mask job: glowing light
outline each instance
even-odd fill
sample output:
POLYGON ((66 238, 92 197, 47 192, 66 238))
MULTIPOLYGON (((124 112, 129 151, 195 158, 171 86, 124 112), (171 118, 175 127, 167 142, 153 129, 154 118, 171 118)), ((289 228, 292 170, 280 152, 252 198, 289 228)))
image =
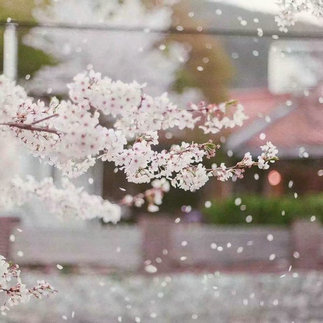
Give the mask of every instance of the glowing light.
POLYGON ((269 172, 268 177, 268 181, 271 186, 276 186, 281 183, 282 178, 281 174, 277 171, 275 170, 273 170, 269 172))

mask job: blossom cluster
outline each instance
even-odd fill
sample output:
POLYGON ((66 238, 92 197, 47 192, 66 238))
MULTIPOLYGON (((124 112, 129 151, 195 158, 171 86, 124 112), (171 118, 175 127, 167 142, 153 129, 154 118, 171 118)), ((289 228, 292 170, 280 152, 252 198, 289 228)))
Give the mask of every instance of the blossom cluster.
POLYGON ((49 213, 54 214, 60 218, 69 217, 73 217, 77 219, 88 219, 99 218, 106 222, 117 222, 121 215, 121 207, 101 198, 101 196, 89 194, 83 187, 77 187, 67 178, 62 178, 60 182, 50 177, 38 181, 30 175, 26 176, 19 176, 20 171, 19 162, 18 146, 15 142, 15 138, 11 134, 6 134, 0 138, 0 154, 1 158, 0 163, 0 209, 9 211, 17 206, 21 206, 31 201, 41 202, 49 213))
MULTIPOLYGON (((211 176, 223 181, 233 178, 242 178, 245 168, 256 165, 260 168, 268 169, 269 162, 276 160, 277 149, 270 143, 262 147, 263 153, 258 159, 258 163, 252 162, 252 158, 247 153, 243 160, 233 167, 227 167, 223 162, 220 166, 214 165, 208 170, 204 165, 204 161, 215 156, 218 146, 211 141, 202 144, 183 142, 161 151, 157 149, 161 133, 176 128, 180 130, 199 128, 206 134, 215 134, 224 129, 241 126, 246 118, 242 105, 235 101, 231 101, 217 105, 209 105, 202 102, 196 105, 192 104, 186 109, 181 108, 171 102, 166 93, 156 98, 144 93, 144 86, 134 82, 130 84, 112 80, 92 70, 76 75, 73 83, 68 85, 70 99, 61 101, 53 97, 48 106, 43 101, 35 101, 27 96, 24 90, 4 77, 0 78, 0 102, 3 108, 0 113, 0 130, 4 134, 9 134, 25 145, 33 155, 57 167, 68 177, 76 177, 82 174, 98 160, 113 162, 118 169, 124 172, 128 181, 135 183, 149 183, 155 180, 166 179, 172 186, 185 190, 196 191, 206 184, 211 176), (103 115, 105 123, 100 122, 103 115)), ((105 204, 96 197, 85 196, 84 192, 76 198, 72 198, 54 187, 51 181, 46 180, 42 183, 35 183, 29 179, 24 193, 31 192, 47 200, 56 213, 55 204, 58 200, 64 207, 64 211, 73 209, 74 205, 80 205, 78 199, 87 205, 87 209, 93 212, 93 205, 100 210, 113 209, 112 221, 118 218, 115 206, 105 204), (52 202, 48 196, 56 196, 52 202)), ((12 182, 14 189, 22 189, 22 183, 12 182)), ((71 192, 80 192, 70 184, 66 184, 71 192)), ((158 203, 147 203, 154 209, 158 203)), ((81 213, 82 218, 89 218, 81 213)), ((140 203, 134 199, 135 204, 140 203)))
POLYGON ((52 177, 46 178, 39 182, 35 180, 32 176, 27 176, 26 180, 20 177, 13 177, 7 184, 0 187, 0 208, 4 209, 9 207, 20 206, 37 197, 46 207, 50 213, 62 218, 67 217, 72 217, 85 220, 90 220, 94 218, 98 218, 105 222, 111 222, 115 223, 120 220, 121 212, 120 206, 102 198, 101 196, 88 194, 82 187, 77 187, 71 182, 67 178, 63 178, 61 188, 57 187, 54 183, 52 177))
POLYGON ((165 193, 169 192, 170 188, 169 182, 164 178, 161 179, 155 179, 152 183, 152 187, 144 192, 145 193, 140 193, 134 196, 129 194, 125 195, 121 202, 122 205, 139 207, 143 206, 146 201, 148 205, 148 212, 155 212, 159 211, 159 207, 162 203, 163 199, 165 193))
POLYGON ((222 129, 233 128, 237 126, 242 126, 244 121, 248 118, 245 114, 243 106, 236 101, 232 100, 218 105, 212 104, 207 104, 203 101, 196 105, 192 104, 191 106, 194 111, 199 111, 205 119, 202 125, 198 126, 207 134, 210 133, 215 134, 221 131, 222 129), (230 107, 234 107, 235 109, 230 119, 228 114, 230 107))
MULTIPOLYGON (((249 152, 244 155, 243 159, 233 166, 229 167, 222 163, 219 165, 213 163, 211 169, 208 169, 200 163, 195 166, 184 167, 171 181, 172 186, 176 187, 180 187, 185 190, 195 191, 205 185, 209 178, 214 177, 218 180, 224 182, 230 179, 234 180, 243 178, 244 170, 253 166, 258 166, 259 169, 268 169, 270 163, 274 163, 277 159, 278 150, 271 142, 267 142, 265 145, 261 146, 262 154, 256 158, 259 160, 253 160, 253 156, 249 152)), ((154 180, 152 183, 152 187, 143 193, 132 196, 127 194, 121 202, 125 205, 140 207, 146 202, 148 203, 148 209, 150 212, 154 212, 158 211, 164 196, 170 189, 170 183, 166 180, 167 176, 159 180, 154 180)))
POLYGON ((311 14, 317 17, 323 17, 323 0, 278 0, 277 3, 280 7, 280 11, 279 15, 275 17, 277 23, 280 30, 284 32, 288 32, 288 27, 293 26, 296 21, 298 13, 306 12, 311 14))
MULTIPOLYGON (((73 170, 77 170, 77 175, 93 164, 93 158, 99 157, 103 160, 113 161, 130 173, 132 168, 138 174, 143 165, 154 156, 150 146, 158 144, 158 131, 177 127, 181 130, 187 128, 193 129, 201 117, 193 115, 195 111, 184 110, 171 103, 166 94, 155 98, 143 93, 143 86, 136 83, 127 84, 119 81, 115 82, 108 78, 102 78, 100 74, 89 71, 75 77, 74 83, 69 85, 71 100, 59 101, 54 97, 47 107, 42 101, 35 102, 27 96, 23 89, 3 77, 0 81, 0 89, 3 108, 0 115, 1 125, 6 126, 30 149, 33 154, 43 159, 63 170, 68 176, 73 176, 73 170), (113 118, 113 128, 108 128, 100 125, 99 121, 100 113, 113 118), (140 162, 136 160, 137 153, 144 156, 140 162), (133 141, 129 149, 125 146, 133 141)), ((208 122, 205 132, 209 131, 213 133, 215 128, 231 126, 225 117, 212 117, 208 122)))
POLYGON ((50 284, 44 281, 37 281, 37 285, 29 288, 23 283, 20 276, 21 272, 18 265, 8 263, 4 257, 0 255, 0 295, 3 294, 4 301, 0 306, 0 313, 5 314, 11 307, 19 304, 28 302, 32 297, 39 298, 55 293, 56 291, 50 284))
POLYGON ((271 142, 267 142, 266 145, 261 146, 262 153, 259 157, 258 155, 258 165, 259 169, 267 169, 269 168, 269 164, 270 162, 272 163, 276 161, 277 159, 278 150, 271 142))

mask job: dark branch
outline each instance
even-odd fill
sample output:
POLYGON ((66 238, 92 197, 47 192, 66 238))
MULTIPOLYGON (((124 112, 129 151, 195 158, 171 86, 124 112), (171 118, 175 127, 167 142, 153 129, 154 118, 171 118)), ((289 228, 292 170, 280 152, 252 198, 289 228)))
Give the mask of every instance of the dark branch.
POLYGON ((43 127, 36 127, 32 125, 34 124, 26 124, 9 122, 7 123, 0 123, 0 126, 7 126, 12 128, 16 128, 24 130, 26 130, 34 132, 43 132, 55 134, 59 137, 61 132, 57 131, 59 130, 43 127))
POLYGON ((34 125, 48 120, 55 117, 59 116, 59 114, 53 114, 55 115, 51 115, 42 119, 35 121, 30 125, 34 125))

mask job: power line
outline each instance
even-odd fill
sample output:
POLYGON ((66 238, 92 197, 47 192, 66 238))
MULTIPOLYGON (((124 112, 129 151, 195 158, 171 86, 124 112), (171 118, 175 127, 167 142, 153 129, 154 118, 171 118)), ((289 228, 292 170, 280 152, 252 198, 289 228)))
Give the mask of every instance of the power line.
MULTIPOLYGON (((260 37, 257 30, 248 30, 209 28, 204 29, 200 27, 197 28, 173 27, 166 29, 151 28, 143 26, 136 26, 132 27, 115 25, 113 26, 102 24, 81 25, 75 24, 49 23, 39 23, 24 21, 12 21, 17 27, 19 29, 33 28, 37 27, 41 28, 56 29, 84 30, 95 31, 123 32, 138 33, 150 33, 171 34, 194 35, 211 35, 218 36, 241 37, 260 37)), ((284 33, 274 30, 263 30, 261 37, 270 37, 276 39, 291 39, 295 38, 300 39, 323 39, 323 31, 321 30, 314 32, 306 32, 302 33, 298 32, 292 32, 284 33)), ((5 21, 0 21, 0 28, 5 26, 9 23, 5 21)))

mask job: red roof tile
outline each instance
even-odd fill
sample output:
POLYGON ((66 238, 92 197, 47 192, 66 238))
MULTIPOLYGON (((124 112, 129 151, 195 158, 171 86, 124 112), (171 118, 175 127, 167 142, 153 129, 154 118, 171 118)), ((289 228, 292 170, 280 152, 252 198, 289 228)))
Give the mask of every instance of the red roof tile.
POLYGON ((267 141, 271 141, 278 147, 281 157, 293 158, 298 156, 300 147, 304 147, 307 152, 313 157, 323 157, 323 104, 319 103, 318 96, 314 96, 304 99, 294 99, 292 107, 284 115, 280 115, 286 108, 286 102, 290 98, 287 96, 279 96, 271 94, 269 91, 260 89, 241 92, 235 92, 231 95, 241 102, 244 106, 249 119, 242 128, 236 128, 228 142, 230 148, 237 153, 244 151, 258 152, 261 144, 267 141), (266 134, 266 140, 260 140, 259 135, 261 132, 266 134), (266 121, 266 116, 271 117, 271 122, 266 121))

